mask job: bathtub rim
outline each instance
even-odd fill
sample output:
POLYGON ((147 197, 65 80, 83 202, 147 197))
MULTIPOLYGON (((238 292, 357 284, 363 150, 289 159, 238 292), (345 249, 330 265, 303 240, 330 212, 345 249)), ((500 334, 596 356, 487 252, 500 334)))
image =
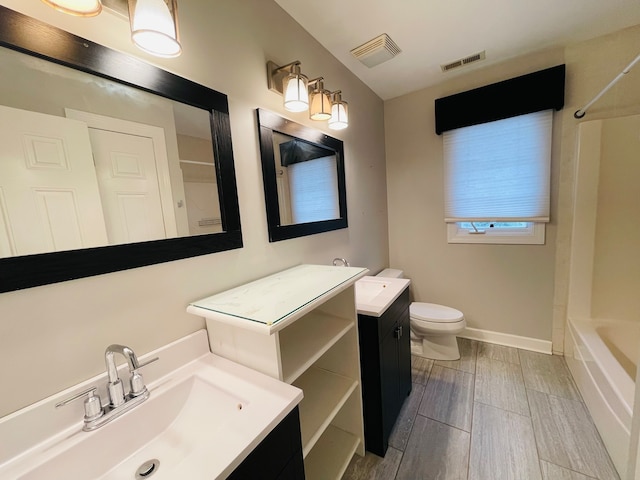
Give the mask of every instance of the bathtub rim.
MULTIPOLYGON (((570 318, 568 320, 572 327, 572 333, 579 336, 583 344, 589 348, 592 359, 599 368, 601 372, 606 372, 610 387, 621 402, 628 417, 632 417, 635 392, 635 379, 631 379, 629 375, 606 345, 596 330, 596 326, 603 326, 618 325, 630 322, 624 321, 598 319, 570 318)), ((576 357, 577 360, 584 361, 583 359, 576 357)))
POLYGON ((592 320, 578 320, 574 319, 567 322, 565 359, 585 404, 621 479, 626 477, 629 459, 629 450, 631 443, 631 430, 633 423, 632 413, 619 387, 603 369, 603 363, 609 362, 612 370, 618 369, 628 381, 635 385, 597 334, 592 320), (605 358, 597 358, 600 354, 605 358))

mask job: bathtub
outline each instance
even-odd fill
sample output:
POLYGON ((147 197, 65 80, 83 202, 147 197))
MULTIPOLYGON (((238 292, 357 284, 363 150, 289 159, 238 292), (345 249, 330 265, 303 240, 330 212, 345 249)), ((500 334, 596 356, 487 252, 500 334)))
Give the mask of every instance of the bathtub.
POLYGON ((568 325, 565 358, 578 387, 609 453, 622 479, 627 468, 632 420, 636 373, 640 352, 640 322, 587 319, 570 319, 568 325))

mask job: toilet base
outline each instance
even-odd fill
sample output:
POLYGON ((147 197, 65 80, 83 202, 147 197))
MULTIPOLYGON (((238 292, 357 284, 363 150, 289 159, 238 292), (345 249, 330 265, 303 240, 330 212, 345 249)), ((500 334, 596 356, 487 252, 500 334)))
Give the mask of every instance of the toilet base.
POLYGON ((411 353, 414 355, 435 360, 456 360, 460 359, 460 355, 456 335, 440 335, 436 336, 426 336, 417 340, 411 339, 411 353))

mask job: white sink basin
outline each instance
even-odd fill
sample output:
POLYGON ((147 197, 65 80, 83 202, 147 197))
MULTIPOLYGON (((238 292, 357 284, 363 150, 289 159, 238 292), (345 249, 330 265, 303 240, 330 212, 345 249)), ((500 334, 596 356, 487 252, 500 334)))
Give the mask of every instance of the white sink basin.
MULTIPOLYGON (((150 398, 127 413, 93 432, 83 432, 81 422, 23 453, 0 467, 0 478, 31 480, 47 478, 82 479, 134 479, 139 467, 150 460, 160 460, 152 479, 202 479, 225 478, 269 432, 302 399, 302 392, 296 388, 209 353, 149 384, 150 398)), ((157 354, 162 361, 162 351, 157 354)))
POLYGON ((355 282, 355 297, 357 310, 359 314, 380 317, 387 309, 400 295, 410 283, 409 279, 379 277, 373 276, 366 276, 355 282))

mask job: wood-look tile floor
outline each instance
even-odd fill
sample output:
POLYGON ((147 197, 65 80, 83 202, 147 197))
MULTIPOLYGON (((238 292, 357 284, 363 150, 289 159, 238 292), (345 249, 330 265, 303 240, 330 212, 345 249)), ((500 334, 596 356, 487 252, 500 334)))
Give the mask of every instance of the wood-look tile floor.
POLYGON ((367 452, 365 457, 354 456, 342 480, 588 480, 615 480, 619 478, 569 372, 563 357, 547 355, 458 338, 462 359, 452 362, 434 361, 412 356, 413 390, 406 400, 390 439, 389 449, 384 459, 367 452))

